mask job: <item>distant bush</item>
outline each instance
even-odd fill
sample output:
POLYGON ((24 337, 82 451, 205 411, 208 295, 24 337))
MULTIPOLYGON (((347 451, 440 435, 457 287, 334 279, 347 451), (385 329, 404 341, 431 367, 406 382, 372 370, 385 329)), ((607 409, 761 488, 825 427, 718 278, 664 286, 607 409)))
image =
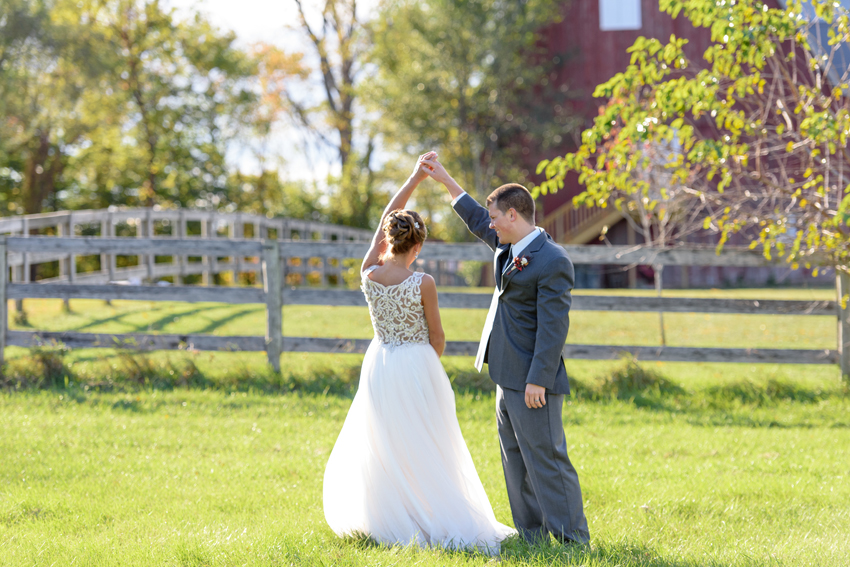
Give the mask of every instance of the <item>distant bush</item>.
POLYGON ((624 364, 613 371, 610 375, 600 378, 594 389, 597 397, 607 397, 625 400, 644 398, 649 395, 659 396, 666 395, 677 395, 686 393, 681 387, 667 379, 656 371, 647 369, 639 364, 632 356, 623 357, 624 364))
POLYGON ((73 377, 71 370, 66 364, 65 359, 68 349, 64 344, 53 341, 31 349, 29 356, 23 359, 17 359, 6 364, 3 373, 2 383, 4 387, 17 389, 26 388, 41 388, 64 387, 73 377))
POLYGON ((208 387, 212 385, 203 375, 192 359, 182 360, 175 364, 170 361, 155 361, 148 354, 131 351, 120 351, 119 356, 119 363, 114 374, 111 378, 113 383, 119 381, 125 384, 160 389, 170 389, 176 387, 208 387))
POLYGON ((446 368, 449 379, 455 390, 462 391, 477 391, 490 392, 495 391, 496 386, 490 377, 488 372, 479 372, 473 368, 466 369, 451 368, 446 368))
MULTIPOLYGON (((178 388, 216 389, 228 391, 249 391, 271 393, 297 393, 353 397, 358 387, 361 366, 356 359, 328 359, 316 365, 287 367, 284 363, 281 373, 276 373, 269 366, 227 361, 226 372, 219 368, 212 374, 195 363, 200 361, 195 354, 164 356, 131 350, 118 351, 107 363, 92 367, 72 364, 67 359, 68 349, 60 343, 50 343, 31 349, 27 355, 9 360, 3 369, 0 387, 9 390, 69 388, 73 389, 110 391, 167 390, 178 388)), ((812 388, 787 380, 779 380, 769 376, 701 387, 693 391, 687 390, 658 371, 628 356, 622 363, 603 375, 588 379, 570 377, 571 399, 575 402, 609 402, 619 400, 641 407, 677 412, 709 409, 723 412, 740 407, 772 407, 783 401, 813 405, 835 397, 850 398, 850 386, 812 388)), ((466 362, 446 361, 445 369, 454 390, 461 393, 493 393, 496 388, 487 371, 477 372, 466 362)))
MULTIPOLYGON (((816 403, 834 395, 834 393, 818 389, 814 390, 798 384, 769 378, 766 382, 742 381, 729 384, 708 387, 703 394, 708 406, 716 408, 725 408, 731 405, 745 405, 768 406, 780 401, 791 401, 803 403, 816 403)), ((848 393, 845 387, 844 396, 848 393)))

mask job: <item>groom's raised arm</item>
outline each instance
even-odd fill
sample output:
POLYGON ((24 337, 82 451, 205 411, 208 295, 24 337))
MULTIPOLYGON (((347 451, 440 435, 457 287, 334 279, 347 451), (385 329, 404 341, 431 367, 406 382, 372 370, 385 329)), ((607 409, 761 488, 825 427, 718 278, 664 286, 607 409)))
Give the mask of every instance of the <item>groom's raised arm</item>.
POLYGON ((488 210, 482 206, 470 196, 464 192, 453 204, 452 207, 458 215, 464 222, 472 233, 495 251, 499 243, 496 231, 490 227, 490 218, 488 210))
POLYGON ((467 226, 470 231, 495 251, 499 243, 495 230, 490 227, 489 211, 478 203, 462 189, 434 156, 422 161, 423 166, 427 168, 428 173, 431 177, 445 186, 453 200, 452 204, 453 208, 467 226))

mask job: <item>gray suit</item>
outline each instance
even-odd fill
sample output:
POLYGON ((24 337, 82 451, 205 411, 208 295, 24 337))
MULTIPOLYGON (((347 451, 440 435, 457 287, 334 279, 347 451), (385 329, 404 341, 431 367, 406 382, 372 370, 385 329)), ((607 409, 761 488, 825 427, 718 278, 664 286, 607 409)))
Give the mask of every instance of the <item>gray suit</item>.
POLYGON ((568 458, 562 418, 563 396, 569 394, 569 383, 561 354, 569 327, 570 292, 574 283, 574 267, 565 250, 543 232, 519 255, 528 261, 522 269, 506 269, 509 245, 500 245, 495 230, 491 229, 488 211, 468 195, 463 195, 454 205, 454 209, 472 232, 493 250, 497 287, 482 337, 479 355, 488 365, 490 376, 497 385, 497 418, 504 474, 515 526, 526 539, 548 539, 549 532, 564 541, 588 542, 589 535, 577 473, 568 458), (529 409, 524 402, 525 388, 528 383, 546 387, 546 404, 543 408, 529 409))

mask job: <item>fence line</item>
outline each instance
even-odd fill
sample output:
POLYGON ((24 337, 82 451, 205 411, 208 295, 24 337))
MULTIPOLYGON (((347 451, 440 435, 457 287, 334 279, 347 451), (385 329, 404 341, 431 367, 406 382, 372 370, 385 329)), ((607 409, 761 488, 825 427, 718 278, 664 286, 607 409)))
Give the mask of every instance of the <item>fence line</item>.
MULTIPOLYGON (((33 231, 53 231, 57 236, 75 237, 79 229, 96 227, 100 240, 115 237, 117 226, 124 224, 134 233, 140 244, 155 237, 157 225, 167 225, 172 239, 216 238, 222 228, 229 238, 243 239, 249 226, 253 240, 258 243, 269 238, 307 240, 316 239, 333 242, 366 241, 371 239, 373 231, 306 220, 281 217, 270 218, 246 213, 228 213, 187 209, 159 210, 155 208, 67 211, 0 218, 0 234, 29 238, 33 231), (200 236, 189 236, 189 223, 199 223, 196 231, 200 236)), ((31 282, 31 265, 59 261, 59 276, 46 281, 105 283, 118 280, 145 279, 149 281, 163 277, 172 277, 179 286, 187 276, 201 275, 203 285, 210 285, 213 275, 225 272, 262 274, 258 261, 246 261, 244 256, 235 256, 232 260, 222 261, 216 256, 204 255, 199 262, 189 262, 189 258, 195 255, 190 244, 184 254, 159 254, 172 257, 169 262, 156 262, 156 257, 141 245, 131 253, 139 256, 138 266, 117 267, 116 255, 105 252, 92 252, 100 255, 100 271, 77 274, 76 256, 59 249, 24 250, 7 258, 12 269, 12 282, 31 282)), ((335 257, 325 258, 310 271, 303 260, 297 257, 291 257, 290 273, 304 281, 309 271, 315 272, 324 283, 341 281, 342 267, 335 257)))
MULTIPOLYGON (((365 306, 361 292, 353 290, 306 289, 284 285, 284 261, 290 257, 359 258, 365 253, 367 243, 181 238, 130 238, 0 237, 0 357, 4 346, 35 346, 46 341, 60 341, 72 348, 108 348, 266 351, 270 364, 279 372, 281 352, 364 353, 369 343, 367 339, 333 339, 283 336, 281 307, 288 304, 365 306), (267 307, 266 337, 232 337, 201 335, 98 334, 69 332, 8 331, 6 301, 48 297, 202 302, 261 303, 267 307), (8 283, 10 260, 59 252, 71 260, 77 255, 107 254, 188 255, 215 257, 259 257, 263 287, 180 286, 176 287, 77 284, 69 273, 68 283, 8 283)), ((766 362, 808 364, 840 364, 844 376, 850 375, 850 307, 835 301, 740 300, 724 299, 574 295, 572 309, 600 311, 650 311, 831 316, 838 318, 838 349, 813 350, 729 348, 659 347, 609 345, 565 345, 564 358, 613 359, 626 352, 646 361, 766 362)), ((711 248, 674 248, 651 250, 629 247, 565 246, 575 263, 762 266, 768 263, 751 250, 727 249, 719 255, 711 248)), ((482 244, 434 244, 425 247, 421 256, 427 260, 492 261, 492 252, 482 244)), ((487 309, 492 295, 475 293, 440 293, 441 307, 487 309)), ((447 343, 446 355, 475 355, 477 341, 455 341, 447 343)), ((850 279, 845 273, 837 277, 839 297, 850 289, 850 279)))

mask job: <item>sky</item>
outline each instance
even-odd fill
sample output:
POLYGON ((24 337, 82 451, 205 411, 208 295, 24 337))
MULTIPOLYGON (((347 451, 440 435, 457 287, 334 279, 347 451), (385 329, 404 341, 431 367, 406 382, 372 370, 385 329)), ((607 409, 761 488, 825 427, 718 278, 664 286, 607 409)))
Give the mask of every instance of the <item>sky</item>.
POLYGON ((190 13, 193 7, 206 14, 213 23, 223 29, 234 30, 244 45, 260 41, 274 43, 284 46, 298 46, 291 37, 287 40, 285 29, 288 24, 296 23, 295 14, 295 4, 293 0, 166 0, 167 4, 176 8, 181 15, 190 13))

